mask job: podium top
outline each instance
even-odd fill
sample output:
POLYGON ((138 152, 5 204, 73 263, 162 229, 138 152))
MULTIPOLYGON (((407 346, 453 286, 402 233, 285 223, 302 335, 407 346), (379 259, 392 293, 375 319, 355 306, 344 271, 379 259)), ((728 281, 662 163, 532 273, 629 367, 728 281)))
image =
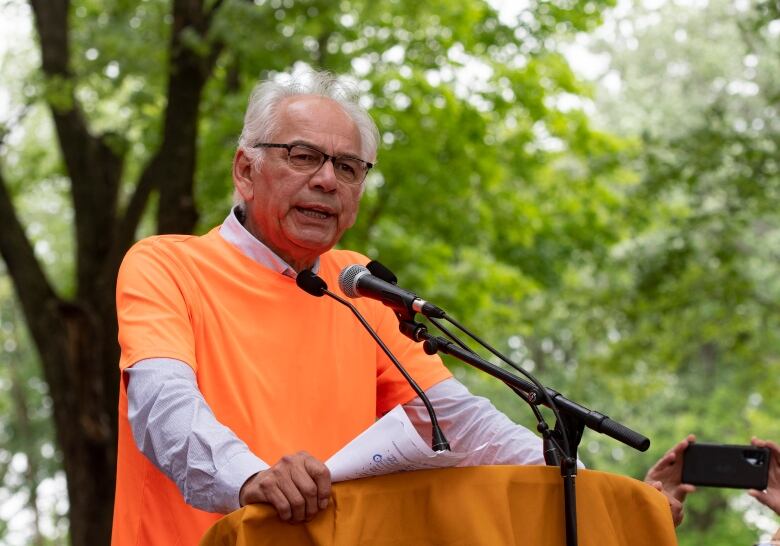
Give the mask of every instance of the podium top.
MULTIPOLYGON (((487 546, 514 545, 565 546, 565 536, 562 480, 558 468, 534 466, 485 466, 479 467, 438 469, 389 475, 334 484, 328 508, 306 524, 283 523, 269 505, 249 505, 222 518, 203 537, 200 546, 263 546, 267 545, 304 546, 345 546, 363 544, 378 546, 438 545, 487 546)), ((578 536, 580 546, 672 546, 677 544, 670 510, 666 498, 647 484, 627 477, 589 470, 579 470, 576 481, 578 536)))

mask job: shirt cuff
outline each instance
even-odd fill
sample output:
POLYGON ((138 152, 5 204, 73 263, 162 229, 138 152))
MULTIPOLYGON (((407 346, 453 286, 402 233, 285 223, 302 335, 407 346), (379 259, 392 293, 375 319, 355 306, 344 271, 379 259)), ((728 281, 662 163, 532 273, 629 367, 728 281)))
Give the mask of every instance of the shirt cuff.
POLYGON ((239 495, 242 486, 253 475, 271 467, 249 451, 242 451, 231 458, 216 474, 217 483, 222 485, 214 489, 225 497, 214 499, 214 505, 221 507, 221 512, 228 513, 240 508, 239 495))

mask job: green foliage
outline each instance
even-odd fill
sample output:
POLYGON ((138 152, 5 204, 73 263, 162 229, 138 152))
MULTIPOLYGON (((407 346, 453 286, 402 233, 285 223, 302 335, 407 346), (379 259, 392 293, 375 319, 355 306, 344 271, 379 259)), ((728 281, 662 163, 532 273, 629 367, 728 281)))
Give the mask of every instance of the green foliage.
MULTIPOLYGON (((43 545, 42 526, 61 527, 61 523, 66 517, 67 503, 53 506, 50 499, 38 504, 39 495, 38 488, 45 482, 52 483, 62 461, 53 440, 54 434, 51 417, 52 405, 47 386, 41 379, 35 356, 7 279, 0 277, 0 474, 2 481, 0 488, 0 497, 4 502, 12 495, 23 502, 9 518, 31 519, 36 522, 29 539, 43 545)), ((0 528, 1 538, 13 527, 17 537, 31 534, 17 526, 4 525, 0 528)), ((8 513, 10 505, 3 510, 8 513)))
MULTIPOLYGON (((340 244, 384 261, 409 286, 441 305, 539 377, 547 385, 650 436, 652 451, 641 455, 588 431, 580 450, 588 466, 641 477, 656 458, 690 431, 704 441, 746 443, 751 434, 777 439, 780 375, 778 244, 780 240, 777 97, 778 52, 776 3, 766 2, 742 13, 724 0, 698 6, 636 7, 607 26, 615 32, 598 47, 610 56, 610 75, 622 81, 619 94, 580 81, 561 52, 560 43, 578 32, 595 32, 612 1, 536 1, 510 19, 483 1, 225 1, 205 39, 189 30, 183 46, 205 54, 217 43, 222 48, 200 106, 196 195, 201 233, 222 221, 230 205, 230 166, 248 94, 256 81, 302 65, 349 74, 361 89, 381 131, 378 166, 369 175, 358 222, 340 244)), ((110 136, 111 146, 125 156, 123 203, 161 140, 172 20, 169 1, 74 0, 70 15, 72 84, 93 132, 110 136)), ((74 290, 68 183, 41 98, 68 95, 29 68, 37 64, 29 53, 24 70, 7 59, 0 60, 0 74, 22 74, 11 85, 13 101, 29 108, 14 137, 0 151, 1 165, 28 231, 59 290, 66 295, 74 290)), ((720 490, 692 495, 680 544, 749 544, 757 530, 744 522, 753 505, 720 490)), ((19 383, 32 407, 47 404, 28 342, 21 336, 14 353, 20 376, 2 382, 0 401, 5 428, 4 452, 35 453, 54 437, 45 412, 36 415, 34 439, 22 441, 8 388, 19 383)), ((533 428, 531 414, 505 386, 448 361, 457 376, 517 420, 533 428)), ((41 461, 39 481, 55 472, 56 455, 41 461)), ((153 233, 152 210, 138 234, 153 233)), ((0 309, 14 308, 7 284, 0 309)))
MULTIPOLYGON (((606 124, 638 139, 628 159, 639 176, 626 190, 624 203, 627 232, 611 250, 610 266, 597 272, 597 300, 611 320, 602 333, 613 340, 611 348, 591 361, 601 373, 622 373, 615 387, 630 388, 645 432, 654 440, 654 457, 691 431, 702 441, 748 444, 751 436, 777 438, 775 394, 780 386, 780 347, 777 334, 778 270, 774 244, 780 231, 777 153, 780 131, 776 118, 778 62, 776 32, 767 30, 772 17, 756 18, 760 12, 742 10, 730 2, 711 2, 705 7, 670 4, 654 9, 640 7, 616 22, 614 27, 625 31, 602 44, 611 57, 612 82, 619 75, 621 92, 601 94, 599 111, 606 124)), ((756 502, 735 502, 736 497, 717 490, 698 493, 690 499, 687 520, 678 532, 681 544, 748 544, 757 538, 756 529, 745 521, 756 508, 756 502)), ((644 468, 637 464, 635 475, 641 476, 644 468)))

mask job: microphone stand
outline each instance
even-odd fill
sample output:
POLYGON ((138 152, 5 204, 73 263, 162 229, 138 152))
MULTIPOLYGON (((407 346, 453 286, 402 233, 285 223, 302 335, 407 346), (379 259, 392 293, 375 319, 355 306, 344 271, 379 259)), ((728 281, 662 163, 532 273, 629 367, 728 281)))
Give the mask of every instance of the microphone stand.
POLYGON ((481 358, 475 353, 444 338, 429 334, 425 325, 398 314, 400 331, 415 341, 422 342, 426 354, 448 354, 502 381, 531 405, 539 422, 537 428, 543 436, 545 461, 552 466, 559 465, 564 489, 564 508, 567 546, 577 546, 576 494, 575 479, 577 471, 576 452, 585 426, 607 435, 640 451, 648 450, 650 443, 649 439, 602 414, 588 409, 566 398, 555 390, 546 387, 542 393, 537 386, 481 358), (558 409, 554 431, 550 431, 537 408, 539 404, 558 409), (561 449, 560 443, 568 444, 567 453, 561 449))
MULTIPOLYGON (((560 393, 545 387, 529 374, 439 309, 440 314, 435 317, 446 319, 502 360, 528 377, 532 384, 481 358, 436 320, 429 316, 432 323, 454 341, 457 345, 446 339, 430 335, 425 326, 415 321, 415 312, 421 310, 408 307, 402 310, 396 309, 400 331, 416 342, 423 341, 425 352, 429 354, 440 352, 451 355, 501 380, 529 404, 538 422, 537 429, 542 435, 545 462, 551 466, 560 466, 564 489, 564 502, 567 546, 577 546, 576 497, 575 485, 577 450, 585 426, 608 435, 640 451, 646 451, 650 444, 649 439, 602 414, 588 409, 563 397, 560 393), (551 408, 556 418, 555 428, 551 432, 538 407, 539 403, 551 408)), ((373 261, 366 265, 372 274, 392 284, 398 280, 393 273, 380 262, 373 261)))

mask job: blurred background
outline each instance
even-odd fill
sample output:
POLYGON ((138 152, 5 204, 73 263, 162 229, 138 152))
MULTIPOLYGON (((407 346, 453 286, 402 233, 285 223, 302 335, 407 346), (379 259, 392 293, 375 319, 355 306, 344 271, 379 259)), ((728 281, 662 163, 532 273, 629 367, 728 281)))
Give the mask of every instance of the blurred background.
MULTIPOLYGON (((586 430, 579 452, 587 467, 639 477, 669 447, 690 432, 707 442, 746 444, 753 435, 780 441, 780 53, 780 4, 775 0, 340 0, 0 0, 0 515, 0 545, 105 544, 110 530, 115 460, 118 360, 113 289, 118 263, 132 241, 159 232, 204 232, 223 220, 231 204, 230 166, 248 95, 257 80, 311 67, 343 73, 358 85, 382 135, 379 162, 369 176, 358 222, 341 243, 393 268, 402 285, 427 296, 564 395, 630 426, 653 440, 647 454, 586 430)), ((701 489, 686 502, 686 519, 677 532, 682 545, 748 545, 775 530, 780 521, 741 491, 701 489)), ((522 424, 534 427, 531 413, 514 394, 493 379, 448 361, 456 376, 522 424)))

